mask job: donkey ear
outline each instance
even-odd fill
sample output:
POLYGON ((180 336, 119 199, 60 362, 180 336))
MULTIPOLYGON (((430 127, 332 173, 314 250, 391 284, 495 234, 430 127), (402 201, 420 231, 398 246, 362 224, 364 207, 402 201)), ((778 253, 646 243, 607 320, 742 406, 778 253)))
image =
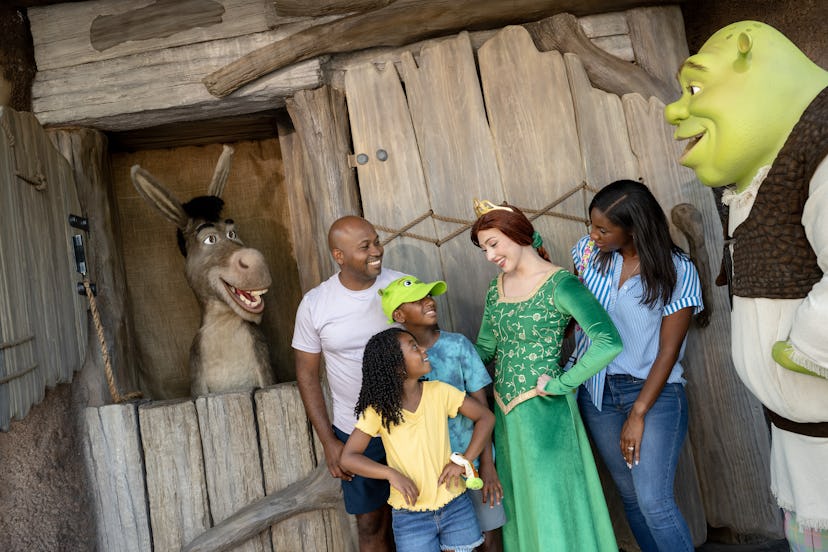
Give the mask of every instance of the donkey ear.
POLYGON ((131 176, 135 187, 141 196, 150 204, 160 211, 163 216, 174 223, 178 228, 183 229, 185 228, 189 219, 180 202, 160 183, 147 171, 143 169, 138 165, 134 165, 131 169, 131 176))
POLYGON ((231 165, 231 161, 234 150, 230 145, 224 145, 222 153, 217 163, 212 180, 209 186, 207 194, 220 198, 228 178, 231 165))

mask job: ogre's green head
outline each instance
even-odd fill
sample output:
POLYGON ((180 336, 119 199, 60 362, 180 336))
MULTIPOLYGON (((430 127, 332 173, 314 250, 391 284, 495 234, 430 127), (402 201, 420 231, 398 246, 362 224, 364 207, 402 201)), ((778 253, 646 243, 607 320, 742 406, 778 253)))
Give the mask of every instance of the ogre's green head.
POLYGON ((715 33, 696 54, 688 58, 680 68, 678 76, 683 93, 680 99, 664 108, 667 122, 676 126, 675 139, 691 139, 679 163, 693 169, 702 183, 708 186, 717 187, 736 183, 738 191, 746 188, 761 167, 771 164, 804 110, 812 100, 828 83, 828 73, 813 63, 791 42, 777 30, 765 24, 753 21, 743 21, 729 25, 715 33))

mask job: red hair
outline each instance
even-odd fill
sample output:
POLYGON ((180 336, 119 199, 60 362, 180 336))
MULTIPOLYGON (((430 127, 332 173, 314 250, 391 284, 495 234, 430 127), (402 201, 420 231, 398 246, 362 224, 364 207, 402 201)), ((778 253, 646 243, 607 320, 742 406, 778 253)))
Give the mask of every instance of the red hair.
MULTIPOLYGON (((470 236, 472 243, 479 248, 478 233, 483 230, 496 229, 500 231, 509 239, 522 246, 532 245, 534 238, 535 230, 531 222, 519 208, 505 203, 501 205, 510 209, 493 209, 480 216, 472 226, 470 236)), ((551 261, 545 248, 541 245, 536 249, 539 255, 546 261, 551 261)))

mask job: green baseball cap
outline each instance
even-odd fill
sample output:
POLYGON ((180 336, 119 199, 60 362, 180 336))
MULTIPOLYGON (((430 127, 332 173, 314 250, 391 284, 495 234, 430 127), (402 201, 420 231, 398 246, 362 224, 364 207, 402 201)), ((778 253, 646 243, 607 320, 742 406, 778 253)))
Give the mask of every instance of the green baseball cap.
POLYGON ((387 317, 389 323, 393 323, 393 312, 401 305, 405 303, 419 301, 428 295, 437 296, 446 292, 447 286, 444 281, 437 281, 427 284, 422 282, 415 277, 408 275, 396 279, 378 292, 381 297, 382 308, 387 317))

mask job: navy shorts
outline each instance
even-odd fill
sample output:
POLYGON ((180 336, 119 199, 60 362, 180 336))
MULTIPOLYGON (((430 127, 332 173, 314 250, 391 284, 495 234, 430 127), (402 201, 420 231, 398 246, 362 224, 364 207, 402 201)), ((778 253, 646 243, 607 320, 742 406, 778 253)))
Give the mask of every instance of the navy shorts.
MULTIPOLYGON (((352 481, 341 480, 346 512, 355 515, 373 512, 386 504, 390 493, 390 483, 386 480, 372 479, 354 475, 352 481)), ((373 437, 364 452, 365 456, 379 463, 386 464, 386 455, 380 437, 373 437)), ((338 439, 344 443, 350 436, 334 426, 333 430, 338 439)))

